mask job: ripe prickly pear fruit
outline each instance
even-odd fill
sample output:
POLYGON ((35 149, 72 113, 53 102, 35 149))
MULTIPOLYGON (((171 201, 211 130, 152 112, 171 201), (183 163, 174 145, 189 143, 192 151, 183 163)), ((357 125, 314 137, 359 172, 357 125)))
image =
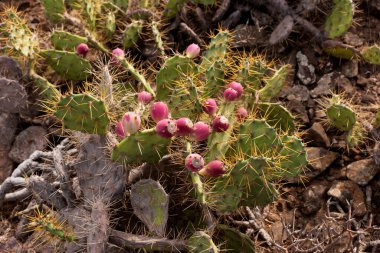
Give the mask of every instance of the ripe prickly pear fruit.
POLYGON ((224 164, 224 163, 219 160, 215 160, 210 162, 198 172, 203 176, 210 177, 218 177, 224 174, 225 173, 224 164))
POLYGON ((80 43, 76 48, 76 53, 84 57, 86 56, 89 50, 89 49, 88 45, 84 43, 80 43))
POLYGON ((169 110, 167 105, 163 102, 154 102, 150 109, 150 115, 157 124, 160 120, 167 119, 169 115, 169 110))
POLYGON ((216 132, 223 132, 227 130, 229 126, 229 120, 224 116, 218 116, 213 120, 212 124, 213 130, 216 132))
POLYGON ((204 112, 210 115, 214 115, 218 109, 218 107, 215 100, 211 98, 208 99, 203 103, 202 108, 204 112))
POLYGON ((141 125, 141 120, 140 115, 134 112, 128 112, 123 115, 122 119, 121 123, 122 121, 124 131, 130 134, 134 134, 135 133, 140 129, 141 125))
POLYGON ((118 64, 125 59, 125 54, 124 50, 120 49, 121 48, 117 48, 113 50, 112 53, 111 63, 116 64, 118 64))
POLYGON ((149 104, 152 98, 152 97, 151 93, 145 91, 141 91, 143 92, 138 93, 138 97, 137 99, 139 103, 145 104, 149 104))
POLYGON ((116 124, 115 131, 116 135, 121 138, 125 138, 126 137, 126 133, 125 133, 122 121, 120 121, 116 124))
POLYGON ((170 138, 174 136, 177 131, 176 121, 169 119, 163 119, 158 122, 156 126, 156 131, 158 135, 164 138, 170 138))
POLYGON ((238 92, 234 89, 230 88, 227 88, 224 92, 224 99, 227 101, 235 101, 238 97, 238 92))
POLYGON ((246 109, 243 107, 239 107, 236 112, 236 116, 239 120, 243 120, 247 118, 248 117, 248 113, 246 109))
POLYGON ((185 167, 189 170, 193 172, 197 172, 203 168, 204 166, 204 160, 202 156, 196 153, 192 153, 187 156, 185 160, 185 167))
POLYGON ((199 56, 200 52, 200 47, 196 44, 192 43, 194 44, 189 45, 186 50, 186 56, 190 58, 195 58, 199 56))
POLYGON ((194 127, 193 123, 190 119, 186 118, 181 118, 176 120, 177 130, 176 135, 179 136, 185 136, 190 135, 193 131, 193 127, 194 127))
POLYGON ((242 94, 244 90, 243 86, 239 83, 234 81, 232 82, 228 85, 228 88, 231 88, 237 91, 238 95, 239 98, 242 94))
POLYGON ((193 134, 196 141, 202 141, 208 138, 209 135, 211 131, 209 125, 201 121, 194 124, 194 130, 193 134))

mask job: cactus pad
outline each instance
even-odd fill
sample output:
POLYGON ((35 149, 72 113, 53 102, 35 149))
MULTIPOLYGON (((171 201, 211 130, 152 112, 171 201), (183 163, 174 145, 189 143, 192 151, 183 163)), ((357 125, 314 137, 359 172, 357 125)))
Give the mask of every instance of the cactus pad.
POLYGON ((332 40, 328 40, 322 43, 323 51, 332 56, 337 58, 346 59, 350 60, 356 57, 357 52, 354 48, 339 41, 332 40))
POLYGON ((248 91, 253 92, 253 90, 258 90, 261 86, 262 79, 264 75, 268 68, 265 63, 258 59, 256 59, 252 57, 245 57, 241 59, 240 64, 240 68, 236 78, 237 82, 241 83, 247 90, 248 91))
POLYGON ((334 38, 339 36, 349 29, 352 23, 354 12, 354 5, 352 0, 334 0, 333 2, 334 6, 324 25, 324 29, 329 39, 330 38, 334 38))
POLYGON ((295 129, 294 118, 288 110, 282 106, 278 104, 270 103, 259 103, 257 106, 259 110, 260 116, 266 119, 267 123, 273 127, 279 130, 280 132, 283 131, 287 132, 291 134, 293 133, 295 129))
POLYGON ((212 38, 210 43, 206 52, 204 53, 202 62, 200 66, 201 71, 204 72, 210 68, 215 62, 219 61, 223 61, 228 51, 228 47, 229 33, 226 31, 220 31, 219 33, 212 38))
POLYGON ((65 9, 64 0, 43 0, 41 1, 44 8, 44 12, 47 19, 55 23, 61 21, 66 10, 65 9))
POLYGON ((46 79, 43 77, 33 72, 29 75, 33 78, 34 82, 34 84, 40 96, 46 100, 51 100, 49 101, 59 98, 60 93, 55 86, 46 79))
POLYGON ((179 11, 181 10, 183 5, 184 5, 185 1, 186 0, 168 0, 166 5, 165 8, 165 17, 168 19, 170 19, 176 16, 179 11))
POLYGON ((284 65, 278 70, 276 72, 272 77, 265 79, 264 78, 265 85, 259 92, 260 99, 264 101, 267 101, 277 96, 284 86, 286 82, 286 79, 288 75, 291 68, 291 66, 289 65, 284 65))
POLYGON ((218 235, 221 234, 221 237, 225 243, 224 249, 225 247, 226 251, 226 252, 233 253, 255 253, 255 245, 248 235, 242 233, 238 230, 227 226, 228 225, 219 224, 217 225, 218 235))
POLYGON ((143 28, 143 24, 142 21, 137 20, 133 20, 126 28, 123 35, 122 43, 124 48, 126 49, 131 47, 135 45, 137 42, 139 38, 143 28))
POLYGON ((327 109, 326 113, 330 124, 342 131, 347 131, 351 130, 356 122, 356 116, 354 111, 353 111, 348 107, 344 105, 340 104, 331 104, 327 109))
POLYGON ((228 185, 228 181, 226 176, 223 177, 218 179, 218 180, 207 194, 207 201, 209 205, 213 207, 219 212, 223 213, 227 212, 231 212, 238 208, 242 196, 242 192, 238 186, 234 185, 228 185))
POLYGON ((301 140, 294 136, 285 136, 280 139, 284 145, 282 149, 279 154, 280 170, 276 170, 275 174, 281 177, 289 177, 289 178, 298 176, 302 171, 307 164, 308 163, 305 149, 303 144, 301 140))
POLYGON ((114 149, 112 153, 111 159, 115 161, 124 162, 128 164, 137 164, 143 162, 158 162, 167 152, 167 148, 171 141, 172 140, 163 138, 156 134, 155 129, 149 129, 134 134, 129 136, 119 143, 114 149))
POLYGON ((368 62, 372 64, 380 65, 380 47, 376 45, 374 45, 372 46, 363 48, 361 52, 362 57, 368 62))
POLYGON ((80 131, 93 134, 105 135, 108 129, 109 120, 104 102, 97 99, 87 94, 73 94, 73 95, 62 97, 56 106, 54 115, 62 121, 64 128, 80 131))
POLYGON ((149 179, 143 179, 136 183, 131 186, 131 191, 130 196, 131 202, 135 215, 148 227, 149 231, 155 233, 156 235, 164 237, 165 235, 165 230, 168 218, 169 201, 169 197, 166 193, 164 189, 159 182, 149 179))
POLYGON ((69 80, 84 80, 90 76, 90 71, 92 68, 90 62, 73 52, 60 51, 56 50, 45 50, 40 52, 40 55, 45 58, 48 64, 60 75, 69 80))
POLYGON ((211 253, 219 253, 219 250, 214 243, 209 235, 202 231, 196 231, 189 239, 188 238, 187 245, 189 252, 196 253, 206 253, 204 252, 211 253))
POLYGON ((88 43, 88 42, 87 38, 63 31, 54 31, 51 36, 50 38, 53 45, 55 49, 60 50, 64 50, 75 51, 76 47, 81 43, 88 43))

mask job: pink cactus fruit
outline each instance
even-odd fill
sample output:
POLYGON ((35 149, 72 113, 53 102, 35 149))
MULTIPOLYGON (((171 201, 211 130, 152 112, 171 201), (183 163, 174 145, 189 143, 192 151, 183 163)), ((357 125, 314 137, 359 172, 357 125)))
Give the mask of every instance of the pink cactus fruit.
POLYGON ((196 44, 192 43, 194 44, 190 44, 186 49, 186 56, 190 58, 195 58, 199 56, 200 52, 200 47, 196 44))
POLYGON ((177 130, 176 122, 174 120, 168 119, 163 119, 158 122, 156 126, 156 131, 158 135, 164 138, 170 138, 174 136, 177 130))
POLYGON ((140 115, 134 112, 128 112, 123 115, 122 119, 121 123, 122 121, 124 131, 130 134, 134 134, 135 133, 140 129, 141 125, 141 120, 140 115))
POLYGON ((229 126, 229 120, 224 116, 218 116, 213 120, 212 124, 213 130, 216 132, 223 132, 227 130, 229 126))
POLYGON ((117 48, 113 50, 112 53, 111 63, 116 64, 121 64, 119 63, 125 59, 125 54, 124 50, 120 49, 121 48, 117 48))
POLYGON ((238 95, 239 98, 242 94, 244 90, 243 86, 239 83, 234 81, 228 84, 228 88, 231 88, 237 91, 238 95))
POLYGON ((248 117, 248 113, 246 109, 243 107, 239 107, 236 112, 236 116, 239 120, 243 120, 247 118, 248 117))
POLYGON ((176 120, 177 130, 176 135, 179 136, 185 136, 190 135, 193 131, 193 127, 194 127, 193 123, 190 119, 186 118, 181 118, 176 120))
POLYGON ((235 90, 231 88, 227 88, 224 92, 223 95, 224 93, 224 99, 227 101, 235 101, 238 97, 238 92, 235 90))
POLYGON ((161 120, 163 119, 167 119, 169 115, 169 110, 167 105, 163 102, 156 102, 154 103, 153 103, 150 109, 150 114, 154 121, 157 123, 161 120))
POLYGON ((218 109, 218 107, 215 100, 211 98, 208 99, 203 103, 202 108, 204 112, 210 115, 214 115, 218 109))
POLYGON ((84 57, 86 56, 89 50, 89 49, 88 45, 84 43, 81 43, 77 45, 76 49, 76 53, 84 57))
POLYGON ((123 123, 124 122, 121 121, 117 122, 115 129, 115 132, 117 136, 121 138, 125 138, 126 136, 126 134, 124 130, 123 123))
POLYGON ((193 172, 197 172, 203 168, 204 166, 204 160, 202 156, 196 153, 192 153, 187 156, 185 160, 185 167, 189 170, 193 172))
POLYGON ((200 174, 207 177, 218 177, 224 174, 225 174, 224 163, 219 160, 214 160, 210 162, 204 167, 199 171, 199 175, 200 174))
POLYGON ((209 125, 201 121, 198 122, 194 124, 194 128, 193 135, 196 141, 202 141, 208 138, 209 135, 211 131, 209 125))
POLYGON ((137 99, 139 103, 145 104, 149 104, 152 98, 152 96, 149 92, 143 91, 139 93, 138 92, 138 97, 137 99))

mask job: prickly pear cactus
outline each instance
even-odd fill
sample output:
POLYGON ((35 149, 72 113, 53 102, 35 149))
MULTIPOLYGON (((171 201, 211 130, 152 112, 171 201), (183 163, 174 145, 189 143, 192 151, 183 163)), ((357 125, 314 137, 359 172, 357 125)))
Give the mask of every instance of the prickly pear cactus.
POLYGON ((349 29, 352 23, 354 11, 354 4, 352 0, 334 0, 334 5, 330 15, 328 17, 325 23, 324 28, 325 32, 326 32, 328 37, 330 38, 334 38, 339 36, 343 34, 345 31, 349 29))
POLYGON ((198 253, 207 252, 214 253, 218 253, 219 251, 209 235, 202 231, 198 231, 195 233, 188 239, 187 244, 188 250, 191 252, 198 253))

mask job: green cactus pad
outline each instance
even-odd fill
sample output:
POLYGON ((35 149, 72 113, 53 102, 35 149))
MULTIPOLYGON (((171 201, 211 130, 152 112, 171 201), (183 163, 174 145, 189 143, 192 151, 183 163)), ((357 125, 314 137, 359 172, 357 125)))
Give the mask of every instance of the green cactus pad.
POLYGON ((227 225, 219 224, 217 225, 218 237, 221 235, 221 237, 225 243, 223 247, 226 251, 226 252, 233 253, 255 253, 255 245, 248 235, 245 234, 234 228, 228 227, 227 225))
POLYGON ((34 84, 40 96, 44 99, 49 101, 54 100, 60 97, 60 93, 54 85, 48 81, 48 80, 32 71, 30 74, 31 78, 33 78, 34 84))
POLYGON ((353 127, 356 122, 356 117, 355 112, 348 107, 344 105, 340 104, 332 104, 327 108, 326 113, 327 116, 330 124, 342 131, 350 131, 353 127))
POLYGON ((122 141, 117 145, 115 147, 112 153, 111 159, 115 161, 123 162, 127 164, 138 164, 144 162, 158 162, 167 152, 167 148, 171 141, 170 139, 163 138, 156 134, 155 129, 149 129, 134 134, 129 136, 122 141))
POLYGON ((219 253, 219 250, 214 243, 209 235, 202 231, 196 231, 187 241, 187 245, 189 252, 194 253, 219 253))
POLYGON ((230 126, 226 131, 219 133, 214 131, 213 130, 208 139, 208 152, 206 157, 206 161, 211 161, 215 159, 223 159, 227 151, 230 146, 229 140, 233 131, 233 127, 235 122, 235 111, 236 103, 232 102, 228 102, 230 103, 225 103, 221 105, 216 115, 222 115, 228 118, 230 126))
POLYGON ((269 125, 266 121, 262 120, 248 120, 240 126, 240 129, 238 141, 238 146, 242 153, 246 155, 250 156, 251 153, 262 154, 271 153, 276 151, 282 148, 282 144, 276 133, 275 129, 269 125))
POLYGON ((289 134, 293 133, 295 129, 294 118, 288 110, 279 104, 269 103, 260 103, 257 105, 261 117, 265 118, 268 124, 277 129, 281 132, 282 131, 288 132, 289 134))
POLYGON ((106 15, 104 28, 105 36, 109 39, 111 39, 114 34, 116 30, 116 17, 114 12, 110 11, 108 11, 106 15))
POLYGON ((146 91, 150 93, 155 97, 156 95, 150 84, 145 78, 133 65, 133 64, 126 59, 121 62, 122 66, 128 70, 131 75, 143 85, 146 91))
POLYGON ((60 51, 56 50, 44 50, 40 52, 41 56, 45 58, 47 63, 60 75, 64 77, 65 79, 70 80, 84 80, 91 75, 90 71, 92 67, 88 60, 85 59, 73 52, 60 51))
POLYGON ((62 50, 75 51, 76 47, 81 43, 88 43, 88 39, 84 37, 73 34, 68 32, 62 31, 54 31, 51 36, 50 38, 53 45, 55 49, 60 50, 62 50))
POLYGON ((156 235, 164 237, 168 218, 169 201, 169 197, 160 183, 151 179, 143 179, 136 183, 131 186, 130 198, 134 213, 148 228, 150 232, 155 233, 156 235))
POLYGON ((231 212, 237 209, 239 206, 240 201, 242 196, 242 192, 240 188, 235 185, 228 185, 228 177, 224 176, 220 178, 219 177, 217 182, 213 186, 210 191, 206 194, 207 203, 217 211, 222 213, 231 212))
POLYGON ((108 128, 109 120, 106 108, 104 102, 97 99, 87 94, 73 94, 73 95, 62 97, 56 106, 54 115, 62 121, 64 128, 74 130, 81 131, 86 133, 104 135, 107 133, 108 128))
POLYGON ((199 4, 206 5, 204 6, 212 5, 216 4, 216 0, 196 0, 195 2, 199 4))
POLYGON ((65 0, 43 0, 41 1, 44 9, 45 17, 52 22, 56 23, 57 22, 61 21, 66 10, 65 8, 64 1, 65 0))
POLYGON ((225 85, 225 72, 224 74, 225 65, 223 60, 219 60, 221 61, 216 61, 207 69, 205 73, 206 79, 206 83, 203 90, 204 96, 209 97, 211 97, 221 91, 221 90, 225 85))
POLYGON ((332 56, 337 58, 346 59, 350 60, 355 58, 357 56, 357 52, 356 49, 339 41, 329 40, 328 40, 322 43, 322 45, 323 51, 332 56))
POLYGON ((200 66, 201 71, 204 72, 208 70, 215 62, 219 61, 223 61, 228 51, 228 47, 229 33, 226 31, 220 31, 217 35, 212 38, 207 50, 203 55, 202 60, 202 62, 200 66))
POLYGON ((261 100, 263 101, 267 101, 273 98, 278 95, 284 86, 286 82, 286 79, 290 71, 291 67, 290 65, 285 65, 275 72, 275 74, 271 77, 272 78, 264 79, 265 86, 261 89, 259 91, 259 95, 261 100))
POLYGON ((170 19, 176 16, 179 11, 181 10, 183 5, 184 5, 185 1, 186 0, 168 0, 166 6, 165 5, 165 10, 164 14, 167 19, 170 19))
POLYGON ((333 38, 337 37, 341 35, 349 29, 352 23, 354 12, 354 5, 352 0, 334 0, 333 3, 334 5, 330 15, 328 16, 324 26, 324 29, 328 37, 329 38, 333 38))
POLYGON ((124 48, 127 49, 131 47, 136 45, 137 41, 138 41, 143 28, 143 22, 138 20, 133 20, 126 28, 124 31, 123 36, 122 43, 124 48))
POLYGON ((378 108, 376 112, 375 118, 373 124, 376 128, 377 127, 380 126, 380 108, 378 108))
POLYGON ((372 45, 374 46, 366 47, 361 50, 361 54, 364 59, 365 60, 371 64, 380 65, 380 47, 376 45, 372 45))
POLYGON ((236 78, 237 82, 241 83, 246 90, 246 91, 251 92, 252 92, 261 88, 262 78, 263 80, 264 75, 268 69, 268 68, 265 63, 260 60, 252 59, 252 57, 246 57, 248 58, 243 58, 241 59, 240 68, 236 78))
POLYGON ((175 87, 177 81, 185 75, 183 74, 194 72, 194 62, 190 58, 180 55, 176 55, 172 57, 167 59, 166 59, 164 64, 161 68, 157 73, 156 77, 157 91, 157 100, 166 100, 171 93, 176 90, 175 87))
POLYGON ((356 123, 353 127, 348 133, 346 137, 346 142, 348 146, 348 148, 353 148, 363 144, 364 134, 364 130, 362 126, 360 124, 356 123))
POLYGON ((294 136, 284 136, 281 138, 283 145, 284 145, 282 149, 279 153, 279 168, 281 168, 274 173, 283 178, 290 178, 298 176, 303 170, 308 163, 305 148, 301 140, 294 136))
POLYGON ((161 55, 165 56, 165 51, 163 42, 161 34, 158 25, 159 27, 159 23, 155 21, 152 21, 151 26, 154 39, 155 42, 157 47, 160 51, 161 55))

